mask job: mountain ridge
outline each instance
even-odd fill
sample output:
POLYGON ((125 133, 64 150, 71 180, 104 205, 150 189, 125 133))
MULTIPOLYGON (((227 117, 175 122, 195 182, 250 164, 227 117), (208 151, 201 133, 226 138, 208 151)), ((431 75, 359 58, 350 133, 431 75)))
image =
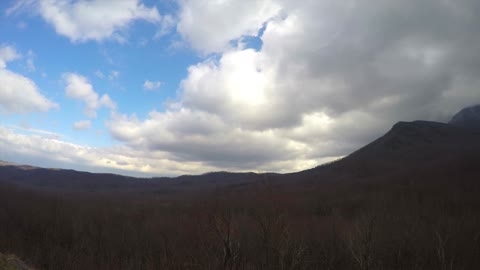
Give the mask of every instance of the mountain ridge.
POLYGON ((20 165, 9 162, 0 162, 0 176, 3 181, 35 188, 46 189, 56 191, 142 191, 149 190, 158 192, 162 190, 173 191, 209 190, 232 185, 246 185, 266 179, 270 180, 287 181, 306 178, 325 179, 362 178, 392 173, 396 171, 416 168, 453 157, 460 157, 480 153, 480 131, 443 123, 419 120, 410 122, 401 121, 393 125, 391 129, 382 136, 341 159, 306 170, 287 174, 219 171, 196 175, 183 175, 175 177, 164 177, 138 178, 106 173, 92 173, 72 170, 40 168, 26 165, 20 165))

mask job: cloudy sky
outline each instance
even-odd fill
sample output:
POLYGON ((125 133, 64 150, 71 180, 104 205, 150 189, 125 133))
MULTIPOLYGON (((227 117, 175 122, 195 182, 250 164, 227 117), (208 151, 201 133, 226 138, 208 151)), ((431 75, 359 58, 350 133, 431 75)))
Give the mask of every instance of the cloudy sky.
POLYGON ((309 168, 345 155, 383 134, 397 121, 423 120, 446 121, 462 107, 480 103, 480 0, 314 0, 7 0, 0 2, 0 159, 34 165, 143 176, 193 174, 219 170, 288 172, 309 168))

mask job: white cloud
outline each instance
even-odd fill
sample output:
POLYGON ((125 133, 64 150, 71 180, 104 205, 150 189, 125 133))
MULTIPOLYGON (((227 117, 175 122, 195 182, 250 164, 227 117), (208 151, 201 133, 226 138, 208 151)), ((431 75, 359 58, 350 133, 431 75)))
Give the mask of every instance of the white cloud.
POLYGON ((27 135, 16 132, 12 129, 0 126, 0 148, 5 151, 0 152, 0 158, 15 162, 28 162, 28 164, 47 167, 53 167, 74 168, 80 170, 87 170, 97 172, 107 172, 118 173, 137 176, 172 175, 178 175, 186 173, 191 174, 201 171, 212 171, 219 168, 209 167, 200 162, 191 162, 187 164, 173 160, 167 156, 157 153, 142 153, 130 148, 121 146, 100 148, 102 147, 91 147, 70 143, 51 136, 40 133, 27 135))
MULTIPOLYGON (((356 1, 319 0, 315 1, 276 0, 256 1, 208 1, 180 0, 177 31, 192 48, 210 57, 189 67, 187 76, 181 83, 177 100, 173 101, 162 111, 153 111, 143 119, 114 112, 107 125, 112 136, 125 145, 119 148, 88 148, 56 140, 20 135, 4 130, 0 140, 15 146, 26 155, 65 158, 65 162, 112 168, 120 168, 165 174, 199 173, 211 170, 257 170, 290 171, 308 168, 346 154, 379 136, 397 121, 422 119, 444 121, 461 107, 480 102, 480 38, 477 31, 480 21, 480 1, 458 0, 453 6, 448 1, 426 0, 421 2, 414 0, 392 1, 372 0, 367 4, 356 1), (261 39, 262 47, 251 50, 241 39, 250 35, 261 39)), ((85 77, 75 74, 65 74, 67 96, 82 100, 86 105, 86 111, 91 117, 102 106, 113 109, 115 105, 107 95, 100 97, 85 77)), ((123 25, 107 35, 89 35, 71 25, 86 20, 96 21, 89 16, 80 18, 72 9, 82 2, 51 1, 44 2, 66 13, 52 12, 52 18, 65 20, 61 31, 71 27, 70 38, 75 41, 121 38, 123 25)), ((1 60, 4 66, 13 57, 10 51, 1 60)), ((99 0, 87 3, 98 5, 99 0)))
MULTIPOLYGON (((19 132, 17 131, 30 135, 40 135, 43 137, 50 139, 59 139, 63 137, 65 137, 64 136, 58 133, 45 130, 41 129, 32 128, 28 123, 22 123, 22 125, 20 126, 13 126, 9 128, 13 131, 19 132)), ((0 125, 0 129, 2 128, 0 125)))
POLYGON ((120 73, 121 72, 117 71, 113 70, 114 71, 110 71, 109 76, 108 76, 110 80, 113 80, 119 77, 120 73))
POLYGON ((5 15, 9 16, 12 14, 17 13, 23 10, 27 9, 33 5, 37 0, 18 0, 20 1, 15 1, 15 3, 10 7, 6 9, 5 10, 5 15))
POLYGON ((44 112, 45 112, 51 109, 58 108, 58 104, 51 101, 41 94, 36 84, 28 78, 16 73, 10 71, 6 69, 0 69, 0 111, 10 113, 44 112))
MULTIPOLYGON (((262 37, 263 45, 259 52, 240 48, 224 51, 218 59, 205 61, 189 68, 189 75, 182 83, 182 94, 180 103, 184 106, 217 114, 237 126, 253 129, 286 128, 299 126, 304 115, 321 112, 338 119, 346 114, 356 115, 358 111, 373 114, 393 112, 382 118, 390 121, 424 118, 440 120, 438 103, 449 90, 450 83, 460 79, 459 74, 470 74, 473 68, 466 59, 476 56, 479 40, 470 40, 474 28, 465 27, 465 18, 456 13, 459 6, 480 14, 480 8, 469 1, 461 1, 455 9, 432 0, 420 5, 415 1, 402 1, 402 5, 376 1, 370 5, 355 5, 356 1, 315 1, 309 2, 287 1, 276 1, 285 15, 268 21, 262 37), (417 19, 411 27, 404 28, 402 13, 417 19), (446 24, 444 29, 438 28, 438 24, 446 24), (391 16, 381 16, 376 14, 391 14, 391 16), (452 61, 457 64, 453 71, 452 61), (427 19, 423 14, 431 14, 427 19), (373 23, 374 19, 383 23, 373 23), (470 54, 466 58, 461 54, 470 54)), ((480 99, 480 92, 471 86, 468 97, 480 99)), ((236 6, 225 1, 224 11, 228 13, 236 6)), ((457 94, 455 99, 468 104, 468 99, 457 94)), ((202 25, 214 24, 217 18, 213 16, 202 25)), ((478 82, 473 75, 469 75, 470 79, 478 82)), ((440 113, 445 116, 454 111, 440 113)), ((468 20, 479 21, 470 16, 468 20)))
POLYGON ((17 23, 17 25, 16 25, 18 29, 23 30, 25 30, 28 26, 29 25, 25 22, 21 21, 22 22, 17 23))
POLYGON ((15 60, 21 57, 12 46, 0 46, 0 112, 7 113, 45 112, 51 109, 58 108, 58 104, 51 101, 41 94, 36 84, 31 79, 7 69, 7 62, 15 60))
POLYGON ((73 124, 73 128, 77 130, 83 130, 90 129, 91 127, 91 121, 89 120, 80 120, 82 121, 78 121, 73 124))
POLYGON ((100 97, 88 80, 87 78, 81 75, 74 73, 66 73, 62 76, 66 84, 65 91, 66 95, 71 98, 79 100, 85 103, 85 108, 84 112, 88 117, 95 118, 97 114, 96 115, 96 111, 102 107, 105 107, 114 110, 116 107, 116 105, 106 93, 100 97))
POLYGON ((125 32, 133 21, 141 20, 153 23, 161 23, 161 17, 156 7, 148 7, 143 4, 141 0, 119 0, 115 1, 95 0, 86 1, 86 0, 73 1, 57 0, 21 0, 7 10, 7 15, 23 10, 31 8, 40 14, 45 21, 53 26, 58 34, 68 37, 73 42, 84 42, 89 40, 100 41, 107 39, 113 39, 121 42, 125 41, 125 32))
POLYGON ((32 72, 36 71, 36 67, 34 63, 34 59, 35 55, 33 52, 34 51, 29 50, 27 54, 27 58, 26 62, 27 68, 28 71, 32 72))
POLYGON ((104 73, 98 70, 96 72, 95 70, 95 74, 94 72, 95 76, 96 76, 101 79, 105 78, 105 77, 104 73))
POLYGON ((17 53, 15 49, 13 47, 9 46, 2 45, 1 47, 0 45, 0 68, 6 68, 6 64, 11 61, 15 60, 21 57, 21 55, 17 53))
POLYGON ((162 17, 161 21, 160 26, 155 35, 154 38, 160 38, 168 34, 173 30, 177 23, 175 18, 171 15, 166 15, 162 17))
POLYGON ((162 84, 162 82, 158 81, 154 81, 146 80, 143 85, 143 89, 151 91, 156 90, 160 88, 162 84))
POLYGON ((227 48, 230 41, 237 39, 245 35, 256 36, 259 30, 266 21, 276 16, 280 15, 281 7, 276 1, 270 0, 246 0, 242 1, 232 0, 217 1, 181 0, 180 7, 179 21, 177 26, 177 30, 190 44, 194 48, 204 53, 221 52, 227 48))
POLYGON ((116 139, 146 152, 167 153, 173 158, 187 163, 202 161, 210 166, 241 169, 246 168, 264 170, 294 170, 346 154, 381 135, 397 121, 418 119, 444 121, 463 106, 480 102, 480 57, 478 53, 480 38, 475 34, 480 24, 480 3, 467 0, 458 1, 455 6, 432 0, 421 2, 410 0, 395 2, 380 0, 364 5, 356 1, 223 1, 209 2, 181 0, 178 30, 193 48, 205 53, 222 52, 188 68, 188 77, 182 81, 178 100, 167 107, 165 112, 152 111, 145 119, 122 115, 115 115, 108 124, 111 133, 116 139), (261 37, 262 46, 258 51, 242 46, 228 46, 229 42, 240 39, 246 35, 256 35, 262 25, 267 25, 261 37))
MULTIPOLYGON (((184 109, 170 110, 164 113, 153 111, 146 120, 142 121, 133 116, 129 116, 115 114, 111 120, 106 123, 112 136, 118 140, 126 142, 128 146, 142 153, 150 153, 166 155, 173 160, 187 164, 200 162, 207 168, 212 168, 236 170, 249 170, 285 172, 309 168, 312 163, 338 158, 338 156, 323 156, 321 160, 317 157, 310 156, 313 151, 310 145, 282 135, 280 130, 247 130, 233 126, 217 115, 203 112, 184 109)), ((196 173, 206 172, 201 170, 196 173)))
POLYGON ((251 49, 233 50, 224 53, 219 61, 207 60, 189 68, 189 76, 181 82, 182 96, 182 104, 187 107, 219 115, 234 126, 251 129, 259 129, 282 126, 286 120, 297 115, 290 115, 287 100, 282 100, 283 96, 278 96, 278 91, 282 85, 278 84, 273 70, 269 70, 269 64, 262 54, 251 49))

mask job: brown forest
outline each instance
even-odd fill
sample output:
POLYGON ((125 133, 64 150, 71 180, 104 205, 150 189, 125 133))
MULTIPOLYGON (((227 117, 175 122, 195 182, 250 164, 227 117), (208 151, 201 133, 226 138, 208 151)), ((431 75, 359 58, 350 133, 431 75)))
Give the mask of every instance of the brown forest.
POLYGON ((268 174, 256 175, 249 182, 233 181, 226 185, 212 185, 207 189, 201 187, 204 180, 187 182, 196 187, 187 190, 155 189, 91 192, 55 191, 19 184, 4 175, 0 190, 0 252, 14 254, 36 269, 288 269, 441 269, 480 269, 480 157, 478 143, 479 133, 474 134, 444 126, 420 124, 416 125, 397 125, 383 137, 338 162, 299 173, 283 175, 268 174))

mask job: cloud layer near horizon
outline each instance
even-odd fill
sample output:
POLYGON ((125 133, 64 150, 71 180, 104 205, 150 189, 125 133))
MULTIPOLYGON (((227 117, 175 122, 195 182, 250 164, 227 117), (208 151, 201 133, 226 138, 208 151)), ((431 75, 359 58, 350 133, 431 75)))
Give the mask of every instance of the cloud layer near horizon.
MULTIPOLYGON (((177 31, 187 44, 205 57, 201 62, 189 67, 187 77, 180 82, 179 96, 162 111, 154 110, 144 119, 114 111, 106 124, 112 136, 123 144, 122 148, 129 157, 128 164, 138 164, 126 170, 138 170, 143 159, 148 159, 149 168, 141 171, 153 173, 199 173, 211 170, 254 170, 282 172, 305 169, 346 154, 382 134, 397 121, 418 119, 444 121, 464 106, 480 103, 480 37, 477 32, 480 25, 480 3, 474 0, 442 1, 435 0, 373 1, 297 1, 289 0, 241 1, 200 1, 180 0, 179 5, 177 31), (263 45, 257 50, 249 48, 244 43, 245 36, 257 36, 263 45)), ((91 150, 92 159, 105 156, 103 151, 91 150)), ((118 156, 110 155, 112 160, 124 164, 118 156)))

